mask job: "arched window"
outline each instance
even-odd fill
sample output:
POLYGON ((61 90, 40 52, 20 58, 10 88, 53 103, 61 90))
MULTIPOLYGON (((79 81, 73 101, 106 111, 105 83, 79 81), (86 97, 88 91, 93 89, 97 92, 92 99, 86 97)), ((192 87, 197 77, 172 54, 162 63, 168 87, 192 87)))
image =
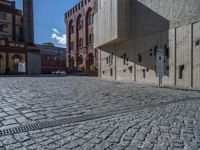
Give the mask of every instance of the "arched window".
POLYGON ((22 62, 23 59, 21 55, 15 54, 17 55, 13 55, 12 57, 14 68, 13 67, 14 71, 15 72, 17 73, 19 68, 18 67, 19 63, 22 62))
POLYGON ((22 61, 23 60, 22 56, 18 55, 13 55, 15 56, 12 56, 13 61, 14 59, 14 63, 17 63, 22 61))
POLYGON ((70 67, 72 67, 73 69, 74 65, 74 58, 72 57, 70 57, 70 67))
POLYGON ((88 19, 87 17, 88 21, 88 25, 94 24, 93 23, 93 14, 89 14, 88 19))
POLYGON ((79 15, 77 20, 78 30, 81 30, 83 27, 83 22, 82 17, 83 16, 79 15))
POLYGON ((89 55, 89 64, 90 66, 94 64, 94 56, 91 52, 89 55))
POLYGON ((87 23, 87 25, 89 25, 93 24, 93 19, 92 8, 89 8, 87 11, 86 15, 87 19, 86 17, 87 23))
POLYGON ((93 43, 93 34, 90 34, 89 37, 89 41, 88 39, 90 45, 91 44, 93 43))
POLYGON ((73 20, 71 20, 69 24, 69 33, 72 34, 74 33, 74 29, 73 20))
POLYGON ((83 56, 81 54, 79 57, 79 65, 83 64, 83 56))

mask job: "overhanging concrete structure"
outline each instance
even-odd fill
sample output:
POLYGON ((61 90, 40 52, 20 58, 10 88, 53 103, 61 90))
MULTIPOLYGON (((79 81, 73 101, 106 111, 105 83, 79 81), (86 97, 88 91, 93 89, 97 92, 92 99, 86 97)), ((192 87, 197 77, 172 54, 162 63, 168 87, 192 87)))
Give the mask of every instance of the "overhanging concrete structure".
POLYGON ((165 54, 165 76, 163 77, 162 84, 166 85, 182 87, 191 87, 200 88, 200 8, 200 0, 194 0, 148 0, 99 0, 98 11, 95 15, 94 30, 94 43, 95 47, 99 48, 99 76, 106 79, 127 80, 154 84, 158 84, 158 79, 155 74, 155 57, 156 53, 160 48, 165 54))

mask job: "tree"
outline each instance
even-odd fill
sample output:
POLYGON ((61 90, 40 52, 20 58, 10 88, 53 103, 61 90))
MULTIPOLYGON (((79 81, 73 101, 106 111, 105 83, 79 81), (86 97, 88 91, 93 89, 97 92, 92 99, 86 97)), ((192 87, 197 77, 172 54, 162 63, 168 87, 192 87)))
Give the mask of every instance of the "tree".
POLYGON ((49 42, 44 42, 46 43, 42 43, 42 45, 47 46, 55 47, 53 43, 49 42))

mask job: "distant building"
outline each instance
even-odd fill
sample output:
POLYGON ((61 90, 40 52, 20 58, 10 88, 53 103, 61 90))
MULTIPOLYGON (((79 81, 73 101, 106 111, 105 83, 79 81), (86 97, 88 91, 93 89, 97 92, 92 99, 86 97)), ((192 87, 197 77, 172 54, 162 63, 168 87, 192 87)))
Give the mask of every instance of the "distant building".
POLYGON ((14 1, 4 0, 0 0, 0 74, 40 74, 40 51, 34 46, 33 33, 33 5, 32 0, 23 0, 23 14, 22 11, 15 8, 15 3, 14 1))
POLYGON ((93 37, 94 39, 93 30, 93 17, 96 10, 96 1, 94 0, 81 0, 77 5, 72 8, 65 14, 65 18, 67 29, 67 55, 66 59, 67 67, 71 69, 80 70, 90 71, 94 69, 91 69, 92 65, 94 67, 98 65, 98 58, 97 49, 94 49, 93 44, 93 37))
POLYGON ((159 79, 156 72, 163 70, 164 75, 160 83, 163 85, 180 87, 195 88, 200 88, 200 8, 200 0, 98 0, 98 11, 94 17, 94 47, 99 49, 98 53, 99 55, 99 76, 104 79, 119 80, 124 80, 154 84, 158 85, 159 79), (163 68, 156 68, 156 66, 160 60, 163 60, 163 68), (156 57, 161 51, 162 57, 156 57))
POLYGON ((64 48, 57 47, 51 46, 40 45, 36 45, 37 48, 40 49, 41 55, 41 73, 46 74, 52 73, 54 71, 60 70, 64 70, 66 65, 65 53, 66 49, 64 48))

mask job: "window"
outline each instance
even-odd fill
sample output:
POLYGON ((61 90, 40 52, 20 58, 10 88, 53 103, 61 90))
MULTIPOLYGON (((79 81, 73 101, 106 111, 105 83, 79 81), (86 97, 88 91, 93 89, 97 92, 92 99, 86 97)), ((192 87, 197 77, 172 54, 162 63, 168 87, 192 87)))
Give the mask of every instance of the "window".
POLYGON ((82 41, 81 37, 80 39, 79 37, 78 46, 79 47, 81 47, 82 41))
POLYGON ((3 20, 7 20, 7 14, 5 13, 3 13, 3 18, 2 16, 3 20))
POLYGON ((0 27, 0 31, 2 32, 6 32, 7 34, 8 30, 8 25, 6 24, 1 24, 0 27))
POLYGON ((93 23, 93 15, 91 13, 88 17, 88 25, 94 24, 93 23))
POLYGON ((109 64, 113 65, 113 52, 111 55, 111 63, 109 64))
POLYGON ((114 69, 110 68, 110 76, 113 76, 113 70, 114 69))
POLYGON ((133 73, 133 67, 131 66, 129 67, 128 68, 129 72, 132 73, 133 73))
POLYGON ((79 17, 78 24, 78 28, 80 31, 83 27, 83 20, 80 18, 79 17))
POLYGON ((91 33, 89 36, 89 44, 92 44, 93 42, 93 35, 91 33))
POLYGON ((198 40, 195 42, 195 46, 199 46, 200 44, 200 40, 198 40))
POLYGON ((169 47, 168 49, 167 45, 164 46, 165 55, 168 59, 169 57, 169 47))
POLYGON ((179 68, 179 79, 183 79, 184 67, 185 69, 184 65, 180 65, 179 68))
POLYGON ((110 56, 108 56, 108 62, 110 65, 111 60, 110 56))
POLYGON ((24 28, 20 27, 20 35, 23 35, 23 29, 24 28))
POLYGON ((154 55, 152 53, 152 49, 148 50, 150 51, 150 56, 154 55))
POLYGON ((81 54, 79 57, 79 65, 83 64, 83 56, 81 54))
POLYGON ((94 56, 91 52, 89 55, 89 64, 92 65, 94 64, 94 56))
POLYGON ((106 63, 109 64, 109 61, 107 56, 106 59, 106 63))
POLYGON ((123 58, 123 63, 125 66, 126 62, 126 53, 124 53, 123 58))
POLYGON ((71 23, 70 28, 70 34, 73 34, 74 32, 74 27, 71 23))
POLYGON ((158 49, 158 46, 156 45, 154 48, 154 55, 155 57, 158 49))
POLYGON ((105 71, 102 71, 102 74, 105 74, 105 71))
POLYGON ((142 57, 140 53, 138 55, 138 62, 142 62, 142 57))
POLYGON ((143 69, 143 77, 145 80, 146 76, 146 71, 147 70, 143 69))

